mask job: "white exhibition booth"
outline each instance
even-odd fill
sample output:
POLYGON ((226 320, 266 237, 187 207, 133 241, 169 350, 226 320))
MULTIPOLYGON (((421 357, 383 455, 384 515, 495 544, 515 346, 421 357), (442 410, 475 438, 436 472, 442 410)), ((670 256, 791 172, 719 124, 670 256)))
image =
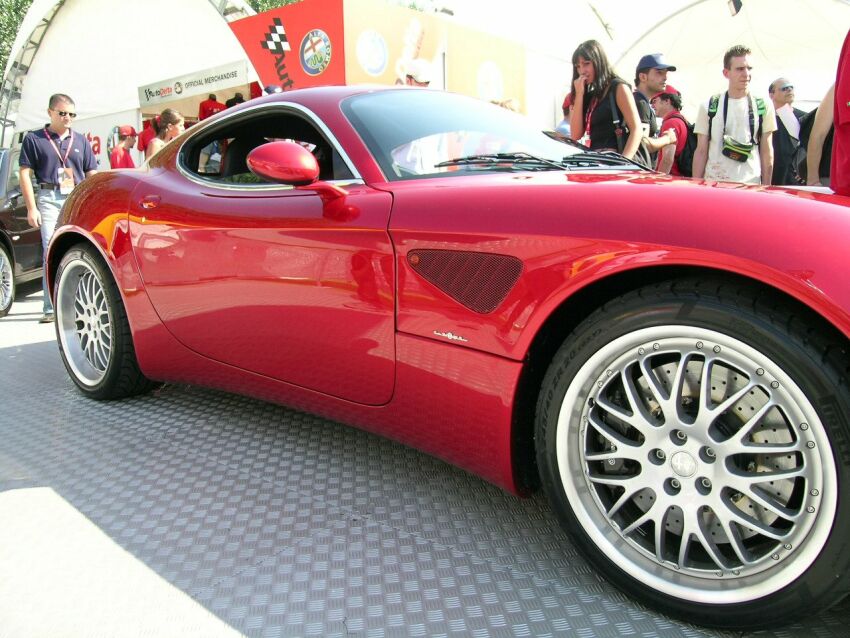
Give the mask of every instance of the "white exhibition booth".
POLYGON ((23 22, 10 54, 3 83, 2 117, 14 122, 13 131, 4 128, 2 146, 19 145, 20 132, 44 126, 49 95, 60 91, 74 98, 79 115, 73 127, 90 138, 102 168, 108 168, 108 150, 114 126, 129 124, 141 131, 142 121, 168 107, 177 109, 190 121, 197 117, 199 102, 214 92, 222 103, 238 91, 248 98, 248 86, 257 76, 227 22, 254 14, 244 0, 47 0, 34 0, 23 22), (161 88, 171 87, 166 95, 161 88))

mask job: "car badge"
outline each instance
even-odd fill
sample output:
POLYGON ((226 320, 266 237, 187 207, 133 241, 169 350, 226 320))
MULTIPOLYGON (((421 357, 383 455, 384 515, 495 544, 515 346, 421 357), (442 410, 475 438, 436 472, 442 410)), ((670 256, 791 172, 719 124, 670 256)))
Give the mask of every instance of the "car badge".
POLYGON ((434 330, 434 334, 437 336, 444 337, 450 340, 454 341, 465 342, 469 341, 467 339, 459 335, 457 335, 451 332, 443 332, 434 330))

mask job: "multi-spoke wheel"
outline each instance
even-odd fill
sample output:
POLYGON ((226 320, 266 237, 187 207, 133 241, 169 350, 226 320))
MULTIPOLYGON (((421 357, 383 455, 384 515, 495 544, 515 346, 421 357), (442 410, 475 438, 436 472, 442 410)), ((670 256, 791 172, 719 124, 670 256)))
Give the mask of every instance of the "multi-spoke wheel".
POLYGON ((5 246, 0 242, 0 317, 6 316, 10 310, 14 301, 15 295, 15 289, 14 272, 11 255, 5 246))
POLYGON ((71 250, 63 257, 57 272, 55 294, 56 328, 63 361, 74 382, 87 395, 97 399, 118 398, 142 393, 152 386, 139 370, 124 307, 119 293, 111 275, 94 249, 88 246, 81 246, 71 250))
POLYGON ((844 353, 815 326, 806 326, 790 305, 763 311, 743 302, 750 288, 737 300, 705 292, 695 283, 642 290, 606 306, 578 327, 554 361, 546 379, 538 408, 538 455, 544 484, 568 529, 607 575, 627 591, 669 612, 708 624, 740 628, 775 623, 837 600, 848 588, 846 539, 849 513, 840 493, 848 478, 847 459, 841 460, 837 443, 847 441, 850 410, 844 353))

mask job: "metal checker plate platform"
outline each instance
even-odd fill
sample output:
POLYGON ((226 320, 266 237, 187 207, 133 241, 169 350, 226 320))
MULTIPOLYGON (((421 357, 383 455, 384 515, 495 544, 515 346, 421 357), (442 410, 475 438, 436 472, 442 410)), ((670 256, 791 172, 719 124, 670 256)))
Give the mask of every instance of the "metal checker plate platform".
MULTIPOLYGON (((194 387, 167 386, 146 397, 118 402, 86 401, 74 388, 60 361, 51 325, 38 325, 41 292, 29 292, 0 324, 0 637, 93 636, 565 636, 587 637, 650 636, 733 636, 671 620, 635 604, 595 574, 559 528, 543 497, 520 500, 462 471, 401 445, 348 427, 274 405, 194 387)), ((850 608, 847 600, 829 612, 796 625, 750 636, 847 636, 850 608)))

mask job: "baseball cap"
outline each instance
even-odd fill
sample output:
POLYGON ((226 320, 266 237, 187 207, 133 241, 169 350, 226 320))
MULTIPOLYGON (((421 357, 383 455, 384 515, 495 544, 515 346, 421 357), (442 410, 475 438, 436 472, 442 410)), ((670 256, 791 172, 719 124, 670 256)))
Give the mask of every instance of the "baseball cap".
POLYGON ((127 125, 123 125, 118 127, 118 135, 123 137, 128 136, 137 136, 137 133, 133 126, 127 125))
POLYGON ((681 94, 676 88, 669 84, 667 84, 664 90, 653 95, 651 99, 653 100, 666 94, 677 95, 681 96, 681 94))
POLYGON ((658 69, 665 69, 671 71, 676 71, 676 66, 667 64, 662 53, 653 53, 642 56, 636 68, 637 71, 653 68, 658 69))
POLYGON ((411 77, 415 81, 419 83, 430 83, 432 78, 432 72, 431 65, 426 59, 418 58, 410 61, 407 65, 406 75, 411 77))

